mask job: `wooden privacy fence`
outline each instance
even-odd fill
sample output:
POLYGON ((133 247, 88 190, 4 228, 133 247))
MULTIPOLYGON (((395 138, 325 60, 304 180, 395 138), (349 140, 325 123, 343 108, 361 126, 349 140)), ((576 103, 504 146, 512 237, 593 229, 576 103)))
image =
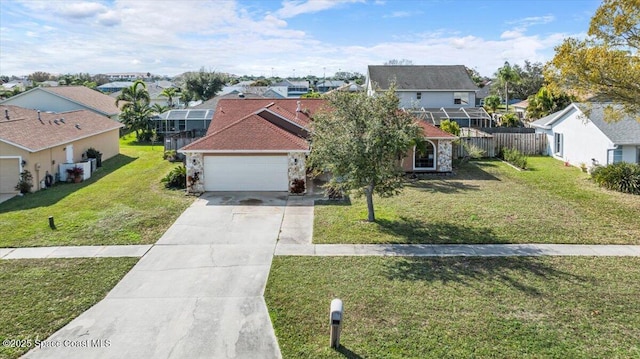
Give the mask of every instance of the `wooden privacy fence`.
POLYGON ((471 133, 461 134, 458 143, 454 143, 453 148, 453 158, 459 158, 468 155, 467 151, 463 142, 470 146, 474 146, 483 151, 485 157, 496 157, 499 153, 500 149, 504 147, 510 148, 514 148, 526 155, 537 155, 546 153, 547 143, 547 135, 540 133, 497 133, 489 134, 479 131, 475 131, 471 133))

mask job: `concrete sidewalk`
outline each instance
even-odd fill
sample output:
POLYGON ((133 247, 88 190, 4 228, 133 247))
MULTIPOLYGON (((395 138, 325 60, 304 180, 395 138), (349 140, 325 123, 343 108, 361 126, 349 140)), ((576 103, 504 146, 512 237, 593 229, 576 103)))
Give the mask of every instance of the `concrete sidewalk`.
POLYGON ((276 247, 275 255, 282 256, 409 256, 432 257, 467 256, 493 257, 500 256, 640 256, 640 245, 580 245, 558 244, 491 244, 471 245, 463 244, 459 245, 419 244, 382 244, 378 245, 320 244, 279 244, 276 247))
POLYGON ((0 248, 0 259, 22 259, 45 258, 85 258, 108 257, 142 257, 151 249, 152 245, 113 245, 111 246, 67 246, 45 247, 11 248, 0 248))

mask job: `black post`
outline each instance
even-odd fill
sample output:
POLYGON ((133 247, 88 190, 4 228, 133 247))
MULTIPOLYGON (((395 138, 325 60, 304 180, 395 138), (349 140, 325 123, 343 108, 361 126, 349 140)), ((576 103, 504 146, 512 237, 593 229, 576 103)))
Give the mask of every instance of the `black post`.
POLYGON ((54 221, 54 217, 53 216, 49 216, 49 225, 51 229, 55 230, 56 228, 54 221))

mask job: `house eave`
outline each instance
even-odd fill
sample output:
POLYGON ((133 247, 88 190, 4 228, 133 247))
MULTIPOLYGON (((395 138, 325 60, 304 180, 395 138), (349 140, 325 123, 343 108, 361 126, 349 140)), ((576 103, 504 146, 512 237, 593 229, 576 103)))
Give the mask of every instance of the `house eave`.
POLYGON ((197 153, 208 154, 206 153, 215 154, 239 154, 260 153, 264 153, 262 154, 271 153, 283 154, 292 153, 309 153, 309 150, 188 150, 180 149, 176 152, 185 154, 188 153, 197 153))

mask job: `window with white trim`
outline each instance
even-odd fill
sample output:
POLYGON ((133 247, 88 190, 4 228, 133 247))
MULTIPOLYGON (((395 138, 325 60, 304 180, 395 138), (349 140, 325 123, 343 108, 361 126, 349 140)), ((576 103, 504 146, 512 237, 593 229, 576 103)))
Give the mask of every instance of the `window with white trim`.
POLYGON ((436 159, 435 145, 431 141, 426 141, 424 150, 420 151, 414 148, 414 169, 418 170, 423 169, 435 169, 436 159))
POLYGON ((468 105, 469 103, 469 93, 465 92, 454 92, 454 104, 463 105, 468 105))
POLYGON ((563 135, 560 133, 554 133, 554 154, 559 155, 557 156, 562 156, 563 144, 563 135))

